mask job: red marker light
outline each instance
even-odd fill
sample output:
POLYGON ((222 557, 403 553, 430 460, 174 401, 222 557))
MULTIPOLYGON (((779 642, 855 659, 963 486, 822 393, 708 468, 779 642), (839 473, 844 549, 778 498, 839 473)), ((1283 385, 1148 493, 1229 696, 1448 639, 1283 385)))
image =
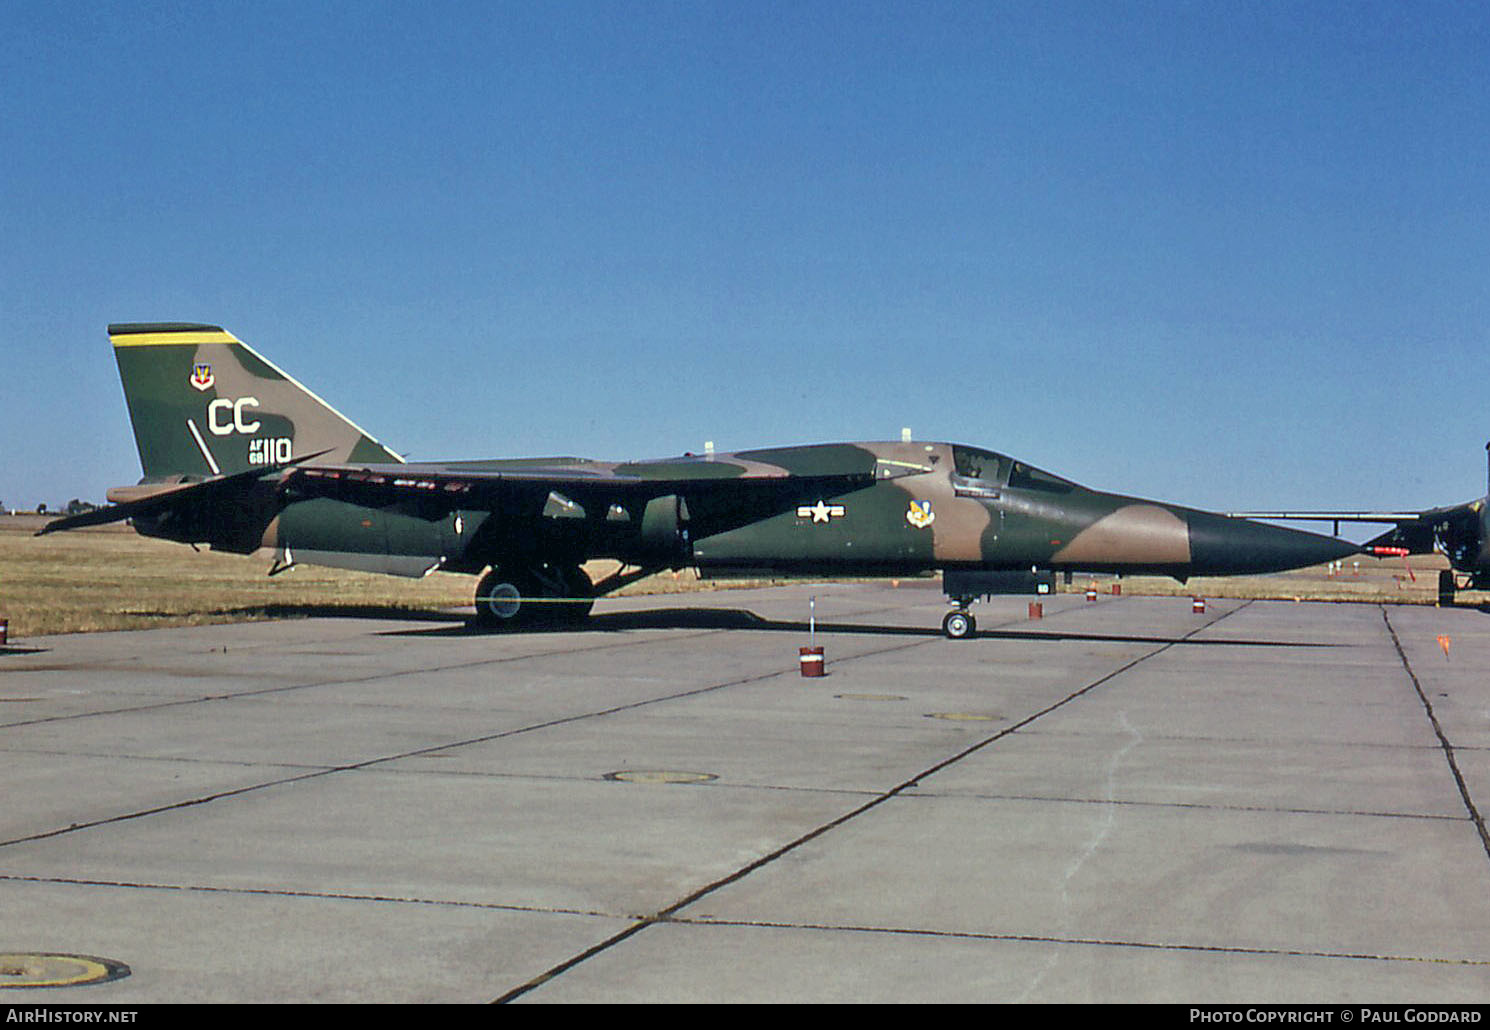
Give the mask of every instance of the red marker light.
POLYGON ((1370 553, 1379 556, 1407 556, 1411 553, 1407 548, 1384 546, 1377 546, 1369 548, 1370 553))

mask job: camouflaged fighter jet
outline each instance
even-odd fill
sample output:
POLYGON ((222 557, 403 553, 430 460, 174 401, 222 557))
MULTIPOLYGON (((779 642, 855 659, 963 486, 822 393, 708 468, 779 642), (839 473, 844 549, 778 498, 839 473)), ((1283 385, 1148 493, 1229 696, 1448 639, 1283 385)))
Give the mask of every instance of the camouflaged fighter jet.
POLYGON ((623 463, 564 458, 415 463, 404 460, 223 329, 207 324, 117 324, 109 327, 145 476, 138 485, 109 490, 110 507, 50 522, 42 533, 129 519, 140 534, 243 554, 273 550, 272 576, 300 562, 416 577, 439 571, 481 575, 475 594, 478 621, 489 626, 516 626, 585 617, 598 597, 657 570, 696 567, 702 574, 913 575, 939 570, 953 606, 942 627, 954 639, 976 632, 969 604, 991 593, 1049 592, 1061 572, 1149 573, 1176 576, 1264 573, 1320 563, 1358 552, 1354 545, 1318 535, 1085 488, 999 453, 956 444, 915 442, 833 443, 623 463), (621 568, 593 583, 580 566, 593 559, 615 559, 621 568))

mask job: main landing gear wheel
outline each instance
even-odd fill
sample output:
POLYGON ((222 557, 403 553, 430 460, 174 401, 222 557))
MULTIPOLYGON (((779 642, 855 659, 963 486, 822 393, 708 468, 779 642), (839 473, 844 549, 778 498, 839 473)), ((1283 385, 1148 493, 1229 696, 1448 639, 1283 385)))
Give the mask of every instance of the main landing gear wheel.
POLYGON ((593 589, 589 579, 578 566, 531 569, 492 568, 479 582, 475 597, 476 620, 479 625, 489 628, 519 628, 581 621, 589 615, 594 603, 593 589))
POLYGON ((582 622, 589 616, 593 608, 595 600, 591 581, 581 568, 574 566, 555 570, 559 575, 563 592, 562 599, 551 602, 551 608, 554 616, 558 621, 569 622, 582 622))
POLYGON ((1455 602, 1455 597, 1457 586, 1455 572, 1451 570, 1441 570, 1439 574, 1438 587, 1438 605, 1443 606, 1453 606, 1455 602))
POLYGON ((475 596, 476 621, 480 625, 490 628, 510 628, 531 623, 533 602, 538 595, 538 581, 524 571, 493 568, 479 582, 475 596))
POLYGON ((950 612, 944 617, 942 624, 942 630, 949 639, 958 640, 972 637, 976 632, 976 621, 973 615, 966 611, 958 609, 950 612))

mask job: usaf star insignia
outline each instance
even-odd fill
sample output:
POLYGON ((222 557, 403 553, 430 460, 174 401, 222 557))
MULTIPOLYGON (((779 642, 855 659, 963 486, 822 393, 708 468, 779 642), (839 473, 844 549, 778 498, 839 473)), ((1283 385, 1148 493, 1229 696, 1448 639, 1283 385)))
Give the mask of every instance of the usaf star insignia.
POLYGON ((924 528, 930 526, 935 521, 935 514, 932 509, 932 504, 930 500, 911 500, 906 514, 906 518, 909 524, 917 528, 924 528))
POLYGON ((845 506, 841 504, 827 504, 820 499, 815 506, 799 506, 796 513, 799 518, 810 518, 815 523, 828 523, 834 517, 843 517, 846 512, 845 506))

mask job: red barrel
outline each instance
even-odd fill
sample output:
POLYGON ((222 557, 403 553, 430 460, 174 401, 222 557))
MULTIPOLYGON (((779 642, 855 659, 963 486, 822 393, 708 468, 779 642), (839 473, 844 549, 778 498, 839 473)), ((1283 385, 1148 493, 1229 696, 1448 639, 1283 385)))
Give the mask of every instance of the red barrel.
POLYGON ((1097 592, 1095 586, 1090 586, 1086 592, 1086 600, 1090 602, 1095 601, 1097 597, 1097 592))
POLYGON ((1204 598, 1195 597, 1192 601, 1192 612, 1196 614, 1204 614, 1206 609, 1206 604, 1204 598))
POLYGON ((1111 587, 1111 593, 1115 596, 1120 596, 1122 592, 1122 584, 1114 582, 1111 587))
POLYGON ((6 645, 8 638, 8 619, 0 616, 0 646, 6 645))
POLYGON ((824 650, 821 646, 815 647, 802 646, 800 650, 800 658, 801 676, 806 677, 820 677, 825 675, 825 665, 824 650))
POLYGON ((1043 618, 1043 604, 1040 602, 1030 602, 1028 605, 1028 619, 1039 619, 1043 618))

